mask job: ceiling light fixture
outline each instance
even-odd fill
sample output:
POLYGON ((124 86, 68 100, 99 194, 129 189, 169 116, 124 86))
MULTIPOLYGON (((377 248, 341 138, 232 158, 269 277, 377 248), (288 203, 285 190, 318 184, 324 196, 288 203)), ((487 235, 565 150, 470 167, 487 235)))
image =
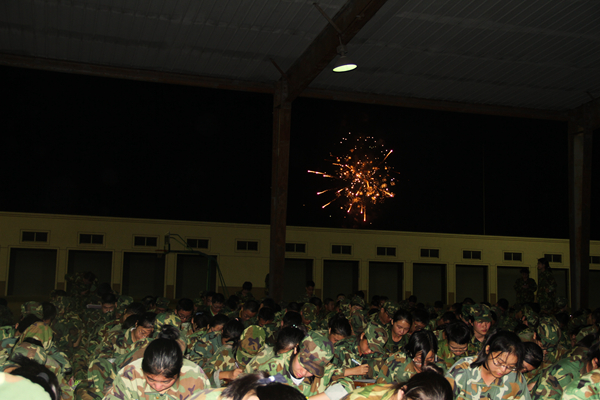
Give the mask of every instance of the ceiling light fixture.
MULTIPOLYGON (((347 72, 353 70, 357 68, 357 66, 350 58, 346 56, 347 52, 345 45, 341 44, 337 47, 337 51, 340 57, 338 59, 335 63, 333 68, 333 72, 339 73, 343 72, 347 72)), ((340 41, 341 43, 341 38, 340 41)))

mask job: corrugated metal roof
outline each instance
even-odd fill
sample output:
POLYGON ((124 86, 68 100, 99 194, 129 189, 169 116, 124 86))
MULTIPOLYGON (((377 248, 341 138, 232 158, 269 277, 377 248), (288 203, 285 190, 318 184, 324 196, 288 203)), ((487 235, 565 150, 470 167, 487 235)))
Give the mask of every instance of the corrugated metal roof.
MULTIPOLYGON (((360 67, 351 73, 335 74, 328 67, 310 84, 311 88, 461 102, 556 110, 572 109, 600 95, 600 2, 579 0, 465 0, 395 1, 389 0, 348 44, 349 55, 360 67)), ((309 1, 239 0, 143 0, 72 0, 7 0, 0 3, 0 53, 119 67, 160 71, 274 84, 280 77, 270 58, 286 71, 329 23, 309 1)), ((318 1, 318 5, 332 18, 345 4, 344 0, 318 1)))

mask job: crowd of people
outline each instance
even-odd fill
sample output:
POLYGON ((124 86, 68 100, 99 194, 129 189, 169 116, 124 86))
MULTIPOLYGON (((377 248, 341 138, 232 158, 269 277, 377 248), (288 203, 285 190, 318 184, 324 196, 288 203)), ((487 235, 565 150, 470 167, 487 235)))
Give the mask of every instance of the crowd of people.
POLYGON ((50 302, 25 302, 16 323, 6 304, 0 304, 0 399, 96 400, 157 399, 197 400, 206 399, 345 399, 418 400, 525 399, 600 399, 599 335, 600 309, 571 311, 556 295, 556 286, 546 259, 539 259, 537 284, 524 269, 515 284, 518 302, 512 305, 502 298, 494 305, 469 299, 445 307, 440 300, 431 306, 419 303, 416 295, 397 303, 383 296, 373 296, 367 304, 362 292, 322 299, 314 295, 314 281, 306 282, 306 294, 295 301, 278 303, 270 298, 254 299, 251 282, 245 282, 242 290, 226 299, 222 293, 207 292, 195 299, 181 298, 172 310, 169 298, 148 296, 135 302, 130 296, 114 294, 109 284, 98 284, 92 273, 68 275, 68 291, 53 290, 50 302))

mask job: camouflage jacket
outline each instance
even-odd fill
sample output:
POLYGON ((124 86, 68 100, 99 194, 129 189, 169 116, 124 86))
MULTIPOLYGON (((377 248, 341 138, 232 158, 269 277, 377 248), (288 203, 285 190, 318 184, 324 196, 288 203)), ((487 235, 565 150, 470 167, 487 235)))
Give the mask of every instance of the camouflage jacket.
POLYGON ((455 400, 474 400, 478 399, 509 400, 529 400, 530 397, 524 376, 518 372, 512 372, 500 378, 495 379, 488 387, 483 380, 481 374, 481 367, 470 368, 471 363, 475 361, 475 357, 465 357, 452 366, 445 376, 450 383, 453 391, 455 400))
POLYGON ((394 394, 396 390, 395 385, 389 384, 377 384, 368 386, 360 387, 356 389, 341 399, 344 400, 359 400, 363 399, 376 400, 387 400, 391 398, 394 394))
POLYGON ((200 367, 184 359, 180 374, 174 385, 161 394, 148 385, 141 367, 142 359, 138 359, 125 367, 118 373, 113 385, 104 398, 106 400, 128 400, 132 399, 147 400, 167 399, 180 400, 188 399, 194 394, 206 388, 210 387, 208 379, 200 367))
MULTIPOLYGON (((240 365, 235 358, 233 347, 229 344, 224 344, 226 345, 221 346, 206 363, 204 368, 207 375, 211 378, 217 371, 232 371, 238 368, 243 368, 244 366, 240 365)), ((215 386, 217 387, 221 386, 215 380, 215 386)))
POLYGON ((385 342, 384 350, 389 354, 394 353, 399 351, 407 344, 409 339, 410 339, 410 334, 406 333, 398 342, 394 342, 391 334, 388 335, 388 339, 386 343, 385 342))
POLYGON ((221 332, 208 332, 196 340, 195 345, 189 353, 189 359, 196 364, 204 368, 209 359, 213 356, 222 345, 221 338, 221 332))
POLYGON ((557 285, 554 277, 551 271, 538 271, 538 279, 537 302, 539 303, 542 310, 552 310, 554 307, 556 292, 557 285))
POLYGON ((448 341, 444 339, 438 342, 438 350, 437 354, 438 360, 437 364, 445 370, 449 369, 465 355, 457 356, 450 350, 448 341))
POLYGON ((365 329, 368 323, 367 319, 360 309, 356 311, 351 312, 349 321, 353 329, 354 335, 360 336, 365 329))
POLYGON ((526 280, 520 278, 516 280, 514 285, 514 289, 516 293, 516 304, 522 304, 529 303, 534 301, 534 294, 537 289, 537 285, 534 279, 530 278, 526 280))
POLYGON ((96 351, 98 357, 107 359, 114 358, 119 355, 126 354, 135 349, 135 344, 132 333, 134 329, 129 329, 125 331, 115 331, 111 332, 105 341, 101 345, 100 351, 96 351))
POLYGON ((295 385, 291 377, 289 370, 291 357, 294 352, 285 352, 287 353, 279 354, 266 363, 262 365, 257 369, 260 371, 266 371, 271 375, 282 374, 287 380, 289 385, 296 387, 302 394, 308 397, 323 393, 330 384, 337 383, 341 384, 348 393, 353 390, 352 382, 347 378, 332 382, 332 378, 335 368, 334 364, 328 364, 325 368, 324 377, 305 378, 299 385, 295 385), (312 378, 312 383, 310 382, 312 378))
POLYGON ((476 339, 475 335, 473 335, 470 341, 466 352, 466 356, 477 356, 483 345, 483 342, 480 341, 476 339))
POLYGON ((574 380, 578 380, 582 375, 586 374, 586 364, 585 359, 588 349, 584 347, 578 347, 572 352, 570 356, 561 360, 557 363, 545 369, 540 373, 540 377, 531 391, 531 397, 535 400, 549 399, 558 400, 562 397, 563 391, 566 386, 574 380))
POLYGON ((336 343, 334 347, 334 357, 331 363, 337 367, 334 373, 334 381, 344 377, 344 372, 346 369, 353 368, 360 365, 367 364, 369 365, 369 372, 367 376, 351 376, 352 379, 376 378, 383 366, 385 359, 383 355, 374 353, 361 356, 358 351, 359 343, 359 336, 350 336, 336 343))
POLYGON ((385 361, 379 373, 376 377, 377 379, 377 383, 385 383, 406 382, 417 373, 415 366, 410 357, 402 351, 400 351, 391 355, 385 361))
POLYGON ((264 364, 274 357, 276 356, 274 347, 266 345, 256 356, 255 355, 252 359, 246 366, 244 372, 251 373, 257 370, 260 365, 264 364))
POLYGON ((563 400, 596 400, 600 398, 600 369, 596 369, 582 376, 578 379, 573 380, 564 390, 562 397, 563 400))

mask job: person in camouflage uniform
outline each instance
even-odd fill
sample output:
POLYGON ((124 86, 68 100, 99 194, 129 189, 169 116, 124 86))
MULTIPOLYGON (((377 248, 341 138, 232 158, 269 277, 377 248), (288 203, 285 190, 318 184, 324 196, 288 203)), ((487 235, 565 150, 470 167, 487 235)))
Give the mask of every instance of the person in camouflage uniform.
POLYGON ((560 400, 566 387, 573 381, 577 381, 585 374, 598 367, 598 358, 600 354, 597 342, 590 348, 579 346, 571 352, 569 356, 560 360, 555 364, 543 370, 531 391, 531 396, 533 400, 560 400))
POLYGON ((153 341, 147 348, 143 359, 136 360, 122 369, 117 376, 112 387, 104 398, 106 400, 127 400, 125 399, 154 400, 160 398, 167 398, 184 400, 210 386, 208 379, 200 367, 183 358, 180 344, 173 340, 160 338, 153 341))
POLYGON ((405 348, 396 353, 390 355, 385 361, 379 373, 376 377, 378 383, 382 383, 405 382, 414 375, 421 372, 424 365, 431 364, 435 362, 438 349, 437 340, 432 332, 427 330, 414 332, 405 348))
POLYGON ((236 358, 236 354, 240 345, 240 339, 244 329, 243 323, 235 319, 226 323, 223 329, 221 339, 223 344, 211 357, 204 365, 204 369, 206 373, 210 378, 214 387, 218 387, 222 386, 225 380, 235 379, 242 371, 242 367, 236 358))
POLYGON ((365 330, 361 335, 354 336, 350 336, 338 342, 334 348, 334 357, 332 362, 338 369, 335 373, 334 380, 344 377, 349 377, 352 379, 358 379, 366 377, 372 378, 377 376, 382 367, 384 359, 384 346, 388 339, 387 332, 384 328, 369 324, 365 330))
POLYGON ((437 364, 445 370, 447 370, 458 361, 465 356, 467 350, 471 339, 471 332, 469 327, 462 321, 457 321, 446 325, 444 330, 446 339, 444 339, 438 342, 438 350, 437 352, 438 360, 437 364))
POLYGON ((305 303, 302 307, 300 312, 304 326, 309 330, 318 330, 319 326, 317 322, 317 308, 314 304, 310 303, 305 303))
POLYGON ((354 335, 361 335, 365 330, 367 326, 367 320, 363 311, 365 307, 365 302, 360 296, 356 295, 351 299, 350 323, 353 329, 354 335))
POLYGON ((312 331, 303 340, 296 351, 279 354, 266 363, 259 367, 259 371, 264 371, 272 375, 282 374, 290 385, 296 388, 303 394, 308 397, 322 393, 329 394, 331 399, 334 392, 337 399, 352 391, 353 385, 349 379, 343 378, 332 383, 332 377, 336 368, 330 361, 333 357, 333 346, 324 335, 312 331))
POLYGON ((537 289, 537 285, 534 279, 530 278, 529 275, 530 273, 529 268, 525 267, 520 269, 521 278, 517 279, 514 285, 514 289, 516 293, 516 304, 522 304, 534 302, 535 292, 537 289))
POLYGON ((561 400, 596 400, 600 398, 600 369, 595 369, 589 372, 578 379, 574 380, 565 388, 561 400))
POLYGON ((254 300, 254 296, 251 292, 253 287, 252 283, 248 281, 245 281, 242 287, 242 290, 235 293, 236 296, 240 299, 241 303, 244 303, 250 300, 254 300))
POLYGON ((548 260, 544 258, 540 258, 537 265, 538 271, 538 280, 537 301, 540 305, 542 311, 550 312, 554 309, 557 285, 549 265, 548 260))
POLYGON ((409 311, 402 309, 398 309, 394 314, 392 318, 388 339, 385 345, 385 352, 389 354, 398 352, 401 348, 407 344, 410 337, 409 331, 410 331, 412 324, 412 315, 409 311))
POLYGON ((297 299, 296 301, 301 304, 310 302, 310 300, 314 295, 315 285, 314 281, 310 280, 306 282, 304 295, 297 299))
POLYGON ((474 356, 478 354, 481 349, 486 338, 491 325, 492 320, 490 307, 484 304, 477 304, 475 305, 465 305, 462 309, 462 316, 464 321, 473 328, 473 335, 467 350, 467 356, 474 356))
POLYGON ((386 301, 381 308, 379 312, 371 315, 369 322, 384 328, 388 331, 388 337, 389 337, 391 326, 391 322, 394 315, 399 309, 399 306, 396 302, 386 301))
POLYGON ((485 344, 487 349, 479 353, 478 357, 471 356, 461 359, 447 372, 446 377, 451 385, 455 400, 477 400, 483 398, 498 400, 518 400, 522 399, 529 400, 529 393, 524 376, 518 371, 521 367, 522 360, 518 356, 519 352, 520 340, 516 334, 506 331, 499 331, 488 338, 485 344))
POLYGON ((258 312, 259 308, 259 304, 254 300, 249 300, 243 305, 239 311, 234 311, 226 315, 231 319, 237 319, 244 324, 244 327, 247 327, 251 325, 255 325, 257 322, 256 316, 258 312))
POLYGON ((562 348, 558 346, 561 338, 561 332, 557 321, 552 317, 540 318, 540 322, 535 335, 535 341, 542 349, 544 353, 544 360, 542 364, 541 369, 549 367, 555 363, 566 353, 566 349, 562 348))

